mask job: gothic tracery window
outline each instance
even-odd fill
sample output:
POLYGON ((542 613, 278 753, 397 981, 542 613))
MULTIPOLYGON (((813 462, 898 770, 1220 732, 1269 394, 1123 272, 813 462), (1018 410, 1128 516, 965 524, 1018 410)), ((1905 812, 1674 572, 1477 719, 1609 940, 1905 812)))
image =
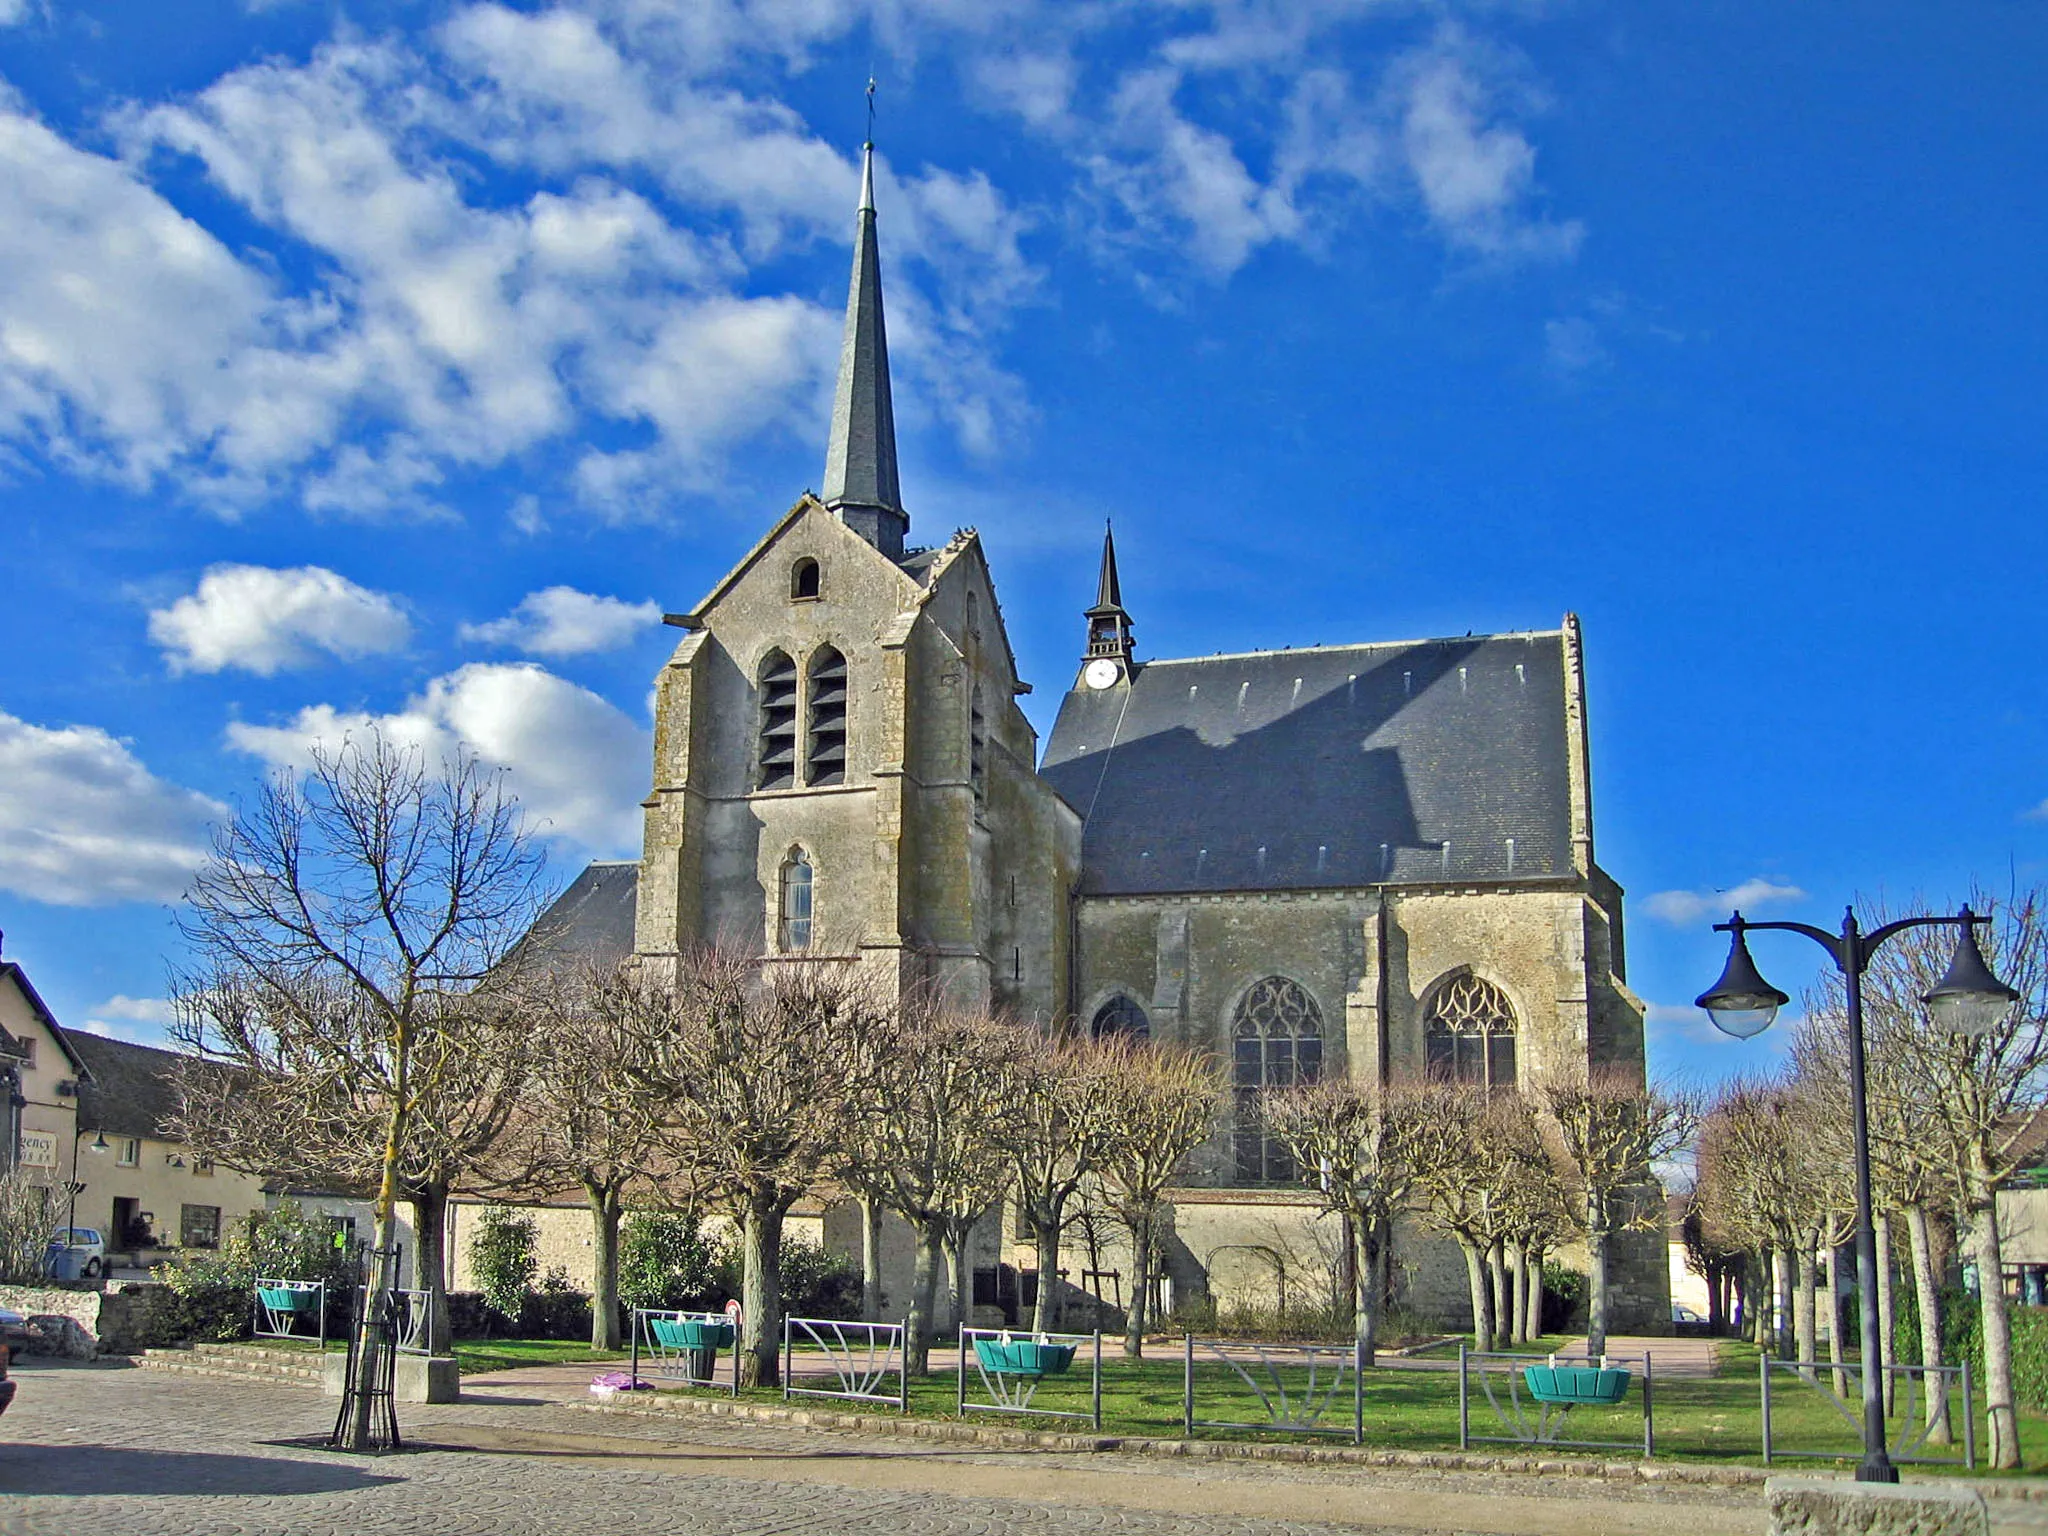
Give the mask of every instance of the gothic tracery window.
POLYGON ((1096 1012, 1091 1023, 1091 1037, 1101 1039, 1116 1035, 1125 1035, 1138 1039, 1149 1038, 1149 1020, 1140 1004, 1126 993, 1117 993, 1105 1002, 1096 1012))
POLYGON ((1258 1099, 1262 1091, 1316 1080, 1321 1072, 1322 1016, 1316 1002, 1304 988, 1285 977, 1269 976, 1253 984, 1239 1000, 1233 1018, 1233 1084, 1236 1113, 1234 1148, 1239 1183, 1291 1182, 1296 1176, 1295 1162, 1281 1143, 1263 1134, 1258 1125, 1258 1099))
POLYGON ((1426 1014, 1426 1069, 1430 1078, 1502 1092, 1516 1087, 1516 1019, 1508 998, 1497 985, 1466 972, 1451 978, 1434 991, 1426 1014))
POLYGON ((778 948, 785 953, 799 953, 809 949, 812 941, 814 878, 813 867, 803 850, 795 849, 783 865, 780 876, 778 898, 778 948))
POLYGON ((846 661, 836 649, 826 645, 812 657, 809 668, 808 729, 805 782, 812 786, 836 785, 845 781, 847 734, 848 679, 846 661))
POLYGON ((797 671, 794 661, 782 650, 773 650, 763 659, 758 672, 760 715, 756 788, 777 789, 792 787, 795 780, 797 713, 797 671))

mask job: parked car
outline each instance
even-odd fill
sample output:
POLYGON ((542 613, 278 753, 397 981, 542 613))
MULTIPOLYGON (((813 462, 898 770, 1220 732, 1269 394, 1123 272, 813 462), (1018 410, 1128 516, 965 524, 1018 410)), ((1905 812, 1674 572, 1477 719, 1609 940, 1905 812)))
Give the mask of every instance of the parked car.
POLYGON ((1674 1303, 1671 1308, 1671 1320, 1675 1325, 1686 1324, 1703 1325, 1707 1320, 1694 1309, 1684 1304, 1674 1303))
POLYGON ((97 1229, 72 1227, 57 1230, 52 1236, 46 1250, 45 1271, 56 1278, 97 1278, 106 1271, 106 1252, 104 1234, 97 1229))

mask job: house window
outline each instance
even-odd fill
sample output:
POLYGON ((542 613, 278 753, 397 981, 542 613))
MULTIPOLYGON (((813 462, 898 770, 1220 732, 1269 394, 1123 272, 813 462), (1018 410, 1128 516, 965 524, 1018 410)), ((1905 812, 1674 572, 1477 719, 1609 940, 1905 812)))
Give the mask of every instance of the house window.
POLYGON ((803 600, 818 599, 821 591, 821 573, 819 564, 815 559, 804 558, 798 560, 792 568, 791 583, 791 596, 793 600, 803 600))
POLYGON ((1091 1023, 1092 1038, 1101 1039, 1115 1035, 1127 1035, 1140 1040, 1149 1037, 1149 1021, 1142 1007, 1127 994, 1119 993, 1108 1000, 1098 1009, 1091 1023))
POLYGON ((1295 1162, 1281 1143, 1262 1134, 1258 1126, 1258 1102, 1262 1092, 1317 1080, 1320 1070, 1323 1019, 1314 1000, 1300 985, 1284 977, 1271 976, 1254 983, 1239 1001, 1233 1019, 1233 1084, 1236 1113, 1235 1151, 1238 1181, 1248 1183, 1284 1183, 1296 1178, 1295 1162))
POLYGON ((199 1177, 211 1177, 214 1173, 214 1164, 210 1158, 195 1156, 192 1161, 192 1173, 199 1177))
POLYGON ((830 646, 821 648, 812 658, 809 671, 809 725, 806 758, 806 783, 813 786, 843 784, 846 770, 848 684, 845 659, 830 646))
POLYGON ((142 1140, 138 1138, 123 1138, 117 1144, 117 1166, 126 1167, 139 1167, 142 1140))
POLYGON ((218 1246, 220 1231, 220 1207, 184 1203, 181 1207, 180 1234, 181 1245, 190 1248, 213 1248, 218 1246))
POLYGON ((812 943, 813 921, 813 867, 804 853, 797 849, 783 865, 779 882, 778 915, 778 946, 784 952, 796 953, 807 951, 812 943))
POLYGON ((21 1067, 31 1069, 35 1066, 37 1041, 33 1038, 25 1035, 13 1038, 13 1043, 17 1050, 21 1067))
POLYGON ((795 781, 797 714, 797 673, 795 664, 786 653, 775 649, 763 659, 759 672, 760 718, 757 787, 761 789, 791 788, 795 781))
POLYGON ((1511 1004, 1499 986, 1464 972, 1443 983, 1432 996, 1426 1015, 1426 1070, 1431 1079, 1497 1091, 1512 1091, 1517 1083, 1516 1022, 1511 1004))

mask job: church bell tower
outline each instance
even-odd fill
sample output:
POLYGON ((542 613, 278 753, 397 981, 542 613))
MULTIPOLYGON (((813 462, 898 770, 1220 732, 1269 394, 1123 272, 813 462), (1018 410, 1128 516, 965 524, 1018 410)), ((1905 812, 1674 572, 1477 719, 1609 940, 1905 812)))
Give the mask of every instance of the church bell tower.
POLYGON ((1089 688, 1102 689, 1128 680, 1133 669, 1132 621, 1121 602, 1119 577, 1112 531, 1106 523, 1096 603, 1083 614, 1088 622, 1087 648, 1082 670, 1082 680, 1089 688))

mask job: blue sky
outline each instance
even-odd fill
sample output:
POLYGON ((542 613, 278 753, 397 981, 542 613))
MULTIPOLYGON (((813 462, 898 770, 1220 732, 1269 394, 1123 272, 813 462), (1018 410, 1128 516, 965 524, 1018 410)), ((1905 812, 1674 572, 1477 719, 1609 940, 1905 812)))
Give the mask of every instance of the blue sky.
MULTIPOLYGON (((633 850, 650 680, 673 637, 650 618, 691 604, 820 470, 869 71, 879 79, 882 234, 912 539, 981 528, 1042 732, 1076 661, 1102 518, 1113 515, 1142 656, 1554 626, 1570 608, 1587 627, 1600 858, 1630 891, 1630 980, 1651 1003, 1655 1066, 1708 1075, 1759 1062, 1766 1047, 1716 1043, 1685 1003, 1719 968, 1711 923, 1739 887, 1752 914, 1831 922, 1857 892, 1937 900, 2044 876, 2048 774, 2039 650, 2048 449, 2044 9, 2020 4, 1046 3, 1042 0, 587 0, 559 5, 0 1, 0 522, 9 556, 0 649, 0 929, 65 1020, 153 1038, 176 898, 213 818, 317 732, 361 716, 504 763, 551 829, 557 872, 633 850)), ((1765 972, 1797 993, 1819 955, 1758 942, 1765 972)))

